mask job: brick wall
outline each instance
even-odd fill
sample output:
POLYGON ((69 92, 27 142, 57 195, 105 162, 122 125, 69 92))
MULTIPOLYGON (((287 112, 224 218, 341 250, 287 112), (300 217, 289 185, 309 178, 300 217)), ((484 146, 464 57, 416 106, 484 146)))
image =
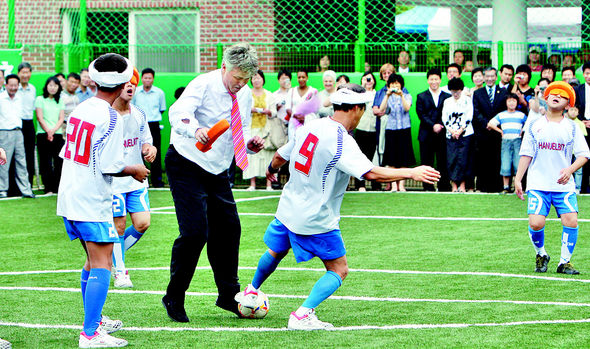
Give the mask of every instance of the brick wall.
MULTIPOLYGON (((259 5, 266 1, 254 0, 163 1, 159 0, 117 0, 113 1, 87 0, 88 12, 104 10, 129 10, 193 10, 199 8, 201 15, 200 27, 201 43, 201 71, 209 71, 217 67, 217 51, 215 46, 219 43, 228 44, 240 41, 262 43, 273 43, 274 33, 273 7, 259 5)), ((55 43, 63 43, 61 14, 65 11, 79 8, 79 0, 15 0, 16 43, 24 43, 23 60, 31 63, 36 71, 51 72, 55 71, 55 43)), ((6 1, 0 1, 0 44, 3 48, 8 42, 8 10, 6 1)), ((261 68, 267 71, 275 70, 273 53, 269 46, 262 45, 257 47, 260 53, 261 68)))

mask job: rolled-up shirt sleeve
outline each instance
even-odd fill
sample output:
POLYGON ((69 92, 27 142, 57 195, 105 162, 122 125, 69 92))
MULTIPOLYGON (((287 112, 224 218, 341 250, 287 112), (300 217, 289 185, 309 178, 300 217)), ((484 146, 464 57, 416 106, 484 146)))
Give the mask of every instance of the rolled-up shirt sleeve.
POLYGON ((199 79, 196 79, 187 86, 185 93, 170 107, 169 114, 169 119, 172 131, 182 136, 189 138, 194 138, 197 129, 201 127, 195 116, 195 111, 201 107, 206 91, 206 82, 199 79))

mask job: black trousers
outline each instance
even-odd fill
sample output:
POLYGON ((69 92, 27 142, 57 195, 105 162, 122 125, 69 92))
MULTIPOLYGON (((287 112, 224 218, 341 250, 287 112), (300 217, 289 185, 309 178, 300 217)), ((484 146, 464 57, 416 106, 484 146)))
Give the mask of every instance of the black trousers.
MULTIPOLYGON (((451 189, 450 181, 447 168, 447 156, 445 131, 444 129, 438 134, 433 133, 428 135, 424 141, 420 142, 420 148, 421 164, 431 166, 440 172, 441 177, 437 185, 439 191, 450 191, 451 189), (436 167, 435 164, 435 159, 436 161, 436 167)), ((423 187, 425 191, 435 191, 434 185, 426 183, 423 183, 423 187)))
MULTIPOLYGON (((372 162, 375 153, 377 149, 377 133, 375 132, 362 131, 357 129, 354 136, 357 143, 360 149, 367 158, 372 162)), ((358 189, 365 186, 365 180, 359 180, 355 178, 355 188, 358 189)), ((372 190, 376 190, 382 186, 376 181, 371 181, 371 186, 372 190)))
POLYGON ((45 193, 51 192, 56 193, 58 190, 60 179, 63 161, 59 156, 60 151, 64 144, 63 136, 60 134, 55 134, 53 139, 50 143, 47 138, 47 133, 37 134, 37 146, 39 158, 39 169, 44 187, 45 193))
POLYGON ((189 287, 203 247, 207 244, 207 253, 219 294, 218 303, 234 303, 233 297, 240 291, 240 285, 238 281, 238 262, 241 228, 236 205, 229 185, 228 174, 226 170, 218 175, 211 174, 193 162, 182 157, 171 144, 168 150, 165 160, 167 173, 176 211, 180 234, 173 243, 170 270, 170 280, 167 290, 167 296, 179 302, 183 302, 185 293, 189 287))
POLYGON ((34 156, 35 148, 35 132, 33 120, 22 120, 22 130, 24 141, 25 153, 26 157, 27 169, 31 186, 33 185, 33 180, 35 173, 35 154, 34 156))
POLYGON ((148 122, 148 123, 153 140, 153 146, 157 148, 157 153, 155 158, 150 167, 150 174, 151 182, 153 187, 163 187, 162 174, 161 144, 161 137, 160 122, 148 122))
POLYGON ((475 138, 476 143, 475 150, 475 173, 477 177, 476 185, 476 189, 485 192, 500 192, 503 188, 502 176, 499 175, 501 164, 501 136, 494 131, 487 130, 483 130, 475 138))

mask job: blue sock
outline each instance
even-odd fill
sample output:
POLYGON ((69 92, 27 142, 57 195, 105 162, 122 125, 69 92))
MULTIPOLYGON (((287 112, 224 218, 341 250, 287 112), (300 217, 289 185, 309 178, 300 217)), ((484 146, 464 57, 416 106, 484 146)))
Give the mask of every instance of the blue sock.
POLYGON ((267 250, 266 253, 262 255, 260 259, 254 276, 252 281, 252 285, 255 289, 259 289, 263 283, 275 270, 281 260, 274 258, 267 250))
POLYGON ((124 249, 125 251, 132 247, 143 235, 143 234, 136 230, 134 226, 132 225, 127 228, 126 227, 124 238, 124 249))
POLYGON ((318 280, 311 290, 310 294, 301 307, 311 308, 315 308, 322 302, 335 292, 342 284, 342 280, 340 276, 336 273, 332 271, 327 271, 325 275, 318 280))
POLYGON ((570 260, 573 253, 578 236, 578 227, 574 228, 563 226, 562 239, 561 255, 560 264, 568 263, 570 260))
POLYGON ((102 310, 107 296, 111 273, 109 270, 102 268, 92 268, 89 274, 86 289, 86 300, 84 310, 85 310, 84 327, 84 331, 87 336, 93 336, 100 323, 102 310))
POLYGON ((85 295, 87 284, 88 279, 90 272, 91 271, 87 271, 84 269, 82 269, 81 276, 81 290, 83 301, 83 306, 85 303, 85 295))
POLYGON ((548 255, 547 254, 544 247, 544 227, 539 230, 535 231, 529 225, 529 235, 537 254, 538 254, 542 256, 548 255))

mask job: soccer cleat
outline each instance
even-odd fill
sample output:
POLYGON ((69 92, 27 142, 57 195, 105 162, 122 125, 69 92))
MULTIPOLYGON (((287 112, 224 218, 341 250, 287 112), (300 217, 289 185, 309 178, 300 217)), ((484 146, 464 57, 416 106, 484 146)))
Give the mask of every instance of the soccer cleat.
POLYGON ((315 309, 311 309, 308 313, 301 317, 298 317, 295 312, 291 313, 288 323, 288 329, 293 330, 325 330, 335 328, 332 324, 325 322, 320 321, 315 313, 315 309))
POLYGON ((550 260, 550 257, 547 255, 542 256, 538 254, 536 256, 536 265, 535 272, 539 272, 542 273, 547 272, 547 267, 550 260))
POLYGON ((571 275, 576 275, 580 274, 579 271, 576 270, 570 262, 567 263, 559 264, 556 271, 558 273, 566 274, 571 275))
POLYGON ((11 349, 12 347, 10 342, 6 340, 0 338, 0 349, 11 349))
POLYGON ((121 329, 123 324, 121 320, 113 320, 108 317, 103 315, 101 319, 101 321, 98 328, 103 330, 108 334, 110 334, 115 332, 121 329))
POLYGON ((236 295, 234 298, 236 302, 240 303, 243 307, 251 308, 253 309, 256 307, 257 303, 258 296, 258 292, 253 290, 251 285, 248 285, 245 289, 245 290, 238 293, 236 295))
POLYGON ((124 347, 128 345, 128 343, 126 340, 114 337, 110 335, 103 331, 99 331, 101 330, 95 332, 93 336, 88 336, 82 331, 79 338, 79 348, 101 348, 124 347))
POLYGON ((125 272, 117 272, 115 273, 115 277, 114 286, 118 288, 131 288, 134 286, 133 285, 128 274, 128 273, 127 269, 125 272))

